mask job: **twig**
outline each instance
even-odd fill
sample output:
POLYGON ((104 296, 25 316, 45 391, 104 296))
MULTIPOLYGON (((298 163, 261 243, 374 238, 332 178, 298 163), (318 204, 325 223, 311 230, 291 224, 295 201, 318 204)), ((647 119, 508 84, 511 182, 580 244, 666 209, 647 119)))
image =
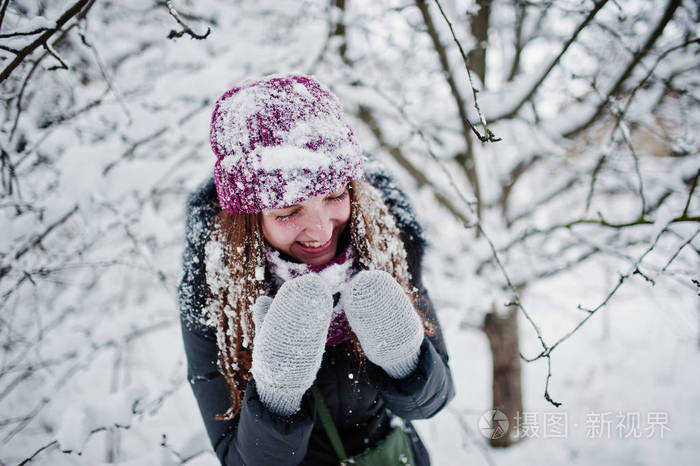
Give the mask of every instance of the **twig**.
POLYGON ((603 99, 598 105, 595 110, 586 120, 562 135, 567 138, 571 138, 592 124, 600 115, 610 100, 619 90, 622 85, 631 74, 634 69, 649 52, 662 34, 666 26, 672 18, 676 9, 681 5, 681 0, 669 0, 665 10, 662 16, 654 28, 650 33, 642 46, 619 75, 615 82, 610 88, 603 99))
POLYGON ((179 460, 180 464, 186 464, 196 458, 200 456, 209 452, 209 449, 202 449, 197 451, 193 453, 188 456, 183 455, 168 445, 167 440, 167 435, 163 432, 160 447, 164 448, 175 456, 179 460))
MULTIPOLYGON (((598 225, 613 229, 621 229, 645 225, 651 225, 655 223, 654 220, 645 217, 626 222, 613 223, 601 218, 594 219, 592 218, 582 218, 559 224, 552 225, 544 229, 535 228, 527 230, 522 234, 508 243, 507 245, 502 247, 498 252, 505 252, 515 245, 532 236, 548 234, 556 230, 563 229, 568 229, 578 225, 598 225)), ((700 215, 688 215, 686 214, 675 217, 668 222, 670 223, 700 222, 700 215)))
POLYGON ((563 56, 569 48, 576 40, 581 31, 586 28, 600 10, 607 2, 607 0, 597 0, 593 8, 582 22, 578 26, 572 35, 562 48, 560 52, 547 67, 520 101, 510 110, 501 115, 492 118, 493 121, 512 118, 516 115, 523 105, 531 99, 537 90, 557 65, 563 56))
POLYGON ((54 70, 61 69, 68 70, 69 66, 66 63, 60 56, 53 48, 50 44, 46 43, 42 45, 46 51, 60 63, 60 65, 49 68, 49 70, 54 70))
MULTIPOLYGON (((17 184, 16 168, 12 161, 8 152, 4 148, 0 150, 0 167, 2 179, 2 186, 5 191, 7 196, 13 195, 13 183, 17 184)), ((0 274, 2 269, 0 266, 0 274)))
POLYGON ((556 189, 550 192, 545 196, 539 199, 526 208, 522 212, 507 220, 509 226, 510 226, 532 214, 536 208, 541 207, 550 202, 557 199, 562 194, 568 191, 580 183, 581 179, 577 176, 573 176, 556 189))
POLYGON ((561 265, 533 275, 530 277, 526 278, 515 284, 515 288, 521 288, 535 280, 540 280, 554 276, 560 273, 571 269, 576 265, 580 264, 593 257, 595 253, 601 252, 599 248, 593 246, 592 248, 579 256, 573 259, 567 261, 561 265))
POLYGON ((169 13, 177 22, 183 29, 180 31, 171 30, 167 37, 169 39, 177 38, 181 37, 186 34, 193 38, 193 39, 202 40, 207 38, 211 31, 211 28, 207 27, 207 31, 203 34, 198 34, 193 31, 181 18, 179 14, 176 9, 172 5, 172 0, 166 0, 166 5, 168 9, 169 13))
MULTIPOLYGON (((28 243, 15 253, 14 260, 17 260, 30 250, 38 245, 57 227, 64 223, 73 215, 78 211, 79 207, 76 204, 73 208, 56 221, 50 225, 40 234, 31 239, 28 243)), ((8 264, 0 268, 0 280, 11 270, 12 266, 8 264)))
POLYGON ((128 160, 132 159, 136 150, 142 145, 152 141, 156 139, 160 136, 164 134, 169 128, 165 126, 146 136, 139 140, 134 142, 129 146, 127 150, 123 152, 119 158, 111 162, 106 165, 102 172, 103 176, 106 176, 117 164, 123 160, 128 160))
POLYGON ((468 56, 464 51, 461 44, 455 34, 452 24, 445 13, 439 1, 440 0, 435 0, 441 14, 447 23, 451 32, 454 41, 457 45, 462 56, 471 89, 473 94, 474 104, 482 126, 483 126, 485 133, 483 136, 468 119, 467 122, 477 137, 482 142, 497 142, 502 140, 501 138, 497 138, 488 128, 485 118, 479 106, 478 102, 477 93, 479 92, 474 85, 472 79, 468 56))
MULTIPOLYGON (((136 151, 141 145, 154 141, 171 129, 171 126, 163 126, 163 127, 144 137, 134 142, 116 159, 108 163, 104 168, 102 172, 103 176, 105 176, 123 160, 132 160, 136 151)), ((176 120, 177 125, 182 125, 198 113, 210 103, 207 99, 203 99, 198 105, 194 107, 181 117, 176 120)))
MULTIPOLYGON (((167 320, 153 323, 144 327, 134 329, 128 334, 124 336, 120 342, 113 340, 109 340, 97 345, 93 345, 87 353, 85 361, 79 361, 66 370, 66 371, 56 383, 53 388, 54 392, 67 383, 73 375, 83 368, 88 366, 97 356, 103 350, 110 348, 115 348, 118 344, 122 343, 127 345, 135 340, 151 333, 169 327, 175 323, 171 320, 167 320)), ((27 426, 46 405, 53 401, 49 398, 44 397, 40 401, 30 413, 22 420, 21 425, 12 430, 1 442, 6 443, 27 426)), ((142 405, 138 410, 133 408, 133 414, 140 414, 144 412, 142 405)), ((103 430, 107 430, 107 427, 102 427, 90 432, 90 435, 103 430)), ((49 443, 37 451, 40 451, 51 445, 49 443)), ((129 428, 125 426, 114 425, 114 427, 121 428, 129 428)))
POLYGON ((88 40, 84 31, 80 31, 79 33, 82 43, 91 50, 100 71, 110 91, 112 92, 122 108, 130 124, 132 121, 131 113, 123 99, 121 93, 114 84, 107 72, 103 62, 96 48, 88 40))
POLYGON ((520 160, 510 171, 508 179, 508 182, 502 184, 502 190, 498 200, 501 207, 501 211, 509 227, 511 225, 511 221, 507 219, 507 214, 510 196, 515 185, 522 176, 544 157, 539 154, 535 154, 527 160, 520 160))
MULTIPOLYGON (((137 252, 142 257, 145 262, 148 269, 157 277, 159 281, 168 292, 173 288, 167 283, 167 278, 165 272, 155 264, 150 254, 142 247, 141 243, 131 230, 128 224, 117 217, 117 222, 120 224, 128 238, 131 240, 135 252, 137 252)), ((118 210, 111 204, 102 204, 116 215, 118 216, 119 214, 118 210)))
POLYGON ((694 177, 691 183, 691 188, 690 186, 688 197, 685 204, 683 211, 683 215, 687 215, 690 205, 692 198, 698 183, 698 179, 700 176, 700 168, 699 168, 694 177))
POLYGON ((28 463, 32 461, 38 454, 47 449, 53 446, 59 447, 58 446, 58 440, 54 440, 36 450, 31 456, 25 459, 17 465, 19 466, 23 466, 28 463))
MULTIPOLYGON (((111 260, 107 261, 98 261, 87 263, 77 263, 73 264, 69 263, 52 267, 42 266, 37 269, 22 271, 21 277, 14 286, 5 292, 0 298, 0 311, 10 296, 18 290, 20 286, 27 280, 35 284, 32 277, 46 278, 52 274, 69 270, 73 270, 88 267, 108 267, 122 265, 136 269, 139 265, 124 262, 119 260, 111 260)), ((9 268, 6 270, 0 269, 0 272, 9 272, 9 268)), ((80 251, 75 254, 80 256, 80 251)), ((150 269, 143 269, 149 272, 150 269)))
MULTIPOLYGON (((507 81, 511 82, 519 72, 521 55, 524 47, 523 40, 523 26, 527 13, 527 7, 522 3, 516 1, 515 3, 516 25, 514 33, 515 42, 514 45, 514 55, 507 81)), ((542 13, 539 17, 540 21, 546 15, 542 13)))
POLYGON ((101 104, 103 100, 110 91, 109 86, 106 89, 99 97, 80 108, 72 111, 68 113, 63 113, 59 115, 54 119, 48 120, 46 124, 46 128, 68 121, 74 118, 83 113, 87 112, 93 108, 101 104))
MULTIPOLYGON (((55 445, 60 448, 57 440, 54 440, 36 450, 32 455, 21 462, 18 466, 22 466, 30 462, 40 453, 46 449, 55 445)), ((104 431, 112 428, 129 430, 131 426, 129 425, 121 425, 116 423, 109 426, 105 426, 93 429, 88 434, 88 438, 96 433, 104 431)), ((61 450, 62 453, 69 454, 74 453, 72 450, 61 450)))
POLYGON ((370 129, 381 146, 390 153, 395 160, 413 177, 418 187, 425 186, 429 186, 437 201, 451 213, 456 218, 465 225, 471 224, 466 216, 451 203, 427 177, 422 171, 413 165, 404 155, 398 146, 389 144, 384 137, 383 133, 371 110, 366 105, 360 105, 358 109, 358 116, 370 129))
MULTIPOLYGON (((657 56, 655 61, 652 66, 648 69, 647 73, 631 91, 624 108, 621 113, 619 118, 625 115, 631 104, 636 94, 646 83, 651 77, 658 66, 669 54, 676 51, 687 47, 692 44, 700 44, 700 38, 692 38, 669 48, 664 51, 657 56)), ((694 71, 696 67, 691 65, 690 69, 694 71)), ((680 71, 681 74, 684 71, 680 71)))
POLYGON ((675 259, 681 251, 684 248, 691 243, 700 232, 700 229, 699 229, 685 241, 680 245, 664 266, 659 273, 659 275, 665 272, 670 265, 675 259))
POLYGON ((598 175, 603 167, 607 159, 607 154, 603 153, 599 158, 591 174, 590 184, 585 204, 584 215, 588 214, 590 207, 598 175))
POLYGON ((31 31, 19 32, 8 33, 4 34, 0 34, 0 39, 18 37, 34 35, 50 30, 50 29, 45 27, 41 27, 31 31))
POLYGON ((476 160, 474 156, 471 137, 471 132, 474 132, 478 137, 482 137, 469 119, 463 98, 456 81, 449 66, 449 62, 445 48, 440 39, 437 29, 434 24, 428 6, 424 0, 416 0, 416 4, 420 11, 427 29, 428 34, 433 44, 433 47, 437 53, 444 77, 449 87, 459 114, 461 126, 462 134, 465 141, 465 151, 457 155, 457 159, 460 163, 461 168, 465 171, 467 178, 472 186, 477 203, 477 207, 476 212, 477 216, 481 214, 481 192, 476 160))
MULTIPOLYGON (((512 293, 513 298, 509 304, 516 306, 523 314, 534 330, 545 352, 548 347, 543 338, 541 330, 532 318, 521 302, 518 291, 501 261, 495 246, 493 242, 485 230, 481 221, 478 217, 471 202, 466 199, 458 188, 451 173, 431 149, 429 142, 422 132, 417 132, 426 146, 427 151, 444 173, 453 189, 471 213, 474 220, 470 226, 476 226, 478 230, 488 243, 492 256, 498 267, 506 283, 506 287, 512 293)), ((551 376, 551 362, 550 353, 542 357, 546 357, 548 361, 548 376, 546 380, 544 395, 546 400, 556 407, 560 406, 561 403, 553 400, 549 393, 549 383, 551 376)))
POLYGON ((661 229, 649 246, 626 274, 620 274, 616 284, 600 304, 591 309, 587 309, 578 304, 577 308, 587 312, 586 317, 581 320, 573 329, 563 336, 541 353, 533 358, 524 358, 528 363, 544 357, 548 357, 555 348, 571 336, 595 314, 607 304, 617 292, 624 282, 634 274, 639 274, 643 275, 639 269, 639 267, 644 259, 656 246, 662 235, 666 232, 669 223, 662 229, 661 229))
POLYGON ((620 120, 619 128, 626 145, 627 145, 633 158, 636 176, 638 181, 638 188, 641 201, 641 210, 640 216, 644 216, 647 209, 646 200, 644 192, 644 185, 639 163, 639 158, 633 145, 630 137, 628 125, 620 120))
POLYGON ((18 123, 22 110, 22 100, 25 90, 30 79, 33 74, 38 67, 42 60, 49 54, 48 50, 40 56, 32 66, 23 81, 15 103, 16 111, 12 126, 9 135, 10 142, 13 138, 18 125, 18 123))
POLYGON ((9 4, 10 0, 3 0, 2 4, 0 7, 0 30, 2 27, 2 25, 6 11, 7 8, 9 4))
POLYGON ((16 54, 20 52, 16 49, 10 47, 3 44, 0 44, 0 50, 4 50, 14 54, 16 54))
MULTIPOLYGON (((80 15, 85 7, 91 7, 95 0, 78 0, 75 4, 68 9, 57 19, 55 28, 46 30, 38 38, 22 49, 19 52, 15 57, 0 73, 0 82, 4 81, 35 49, 47 43, 53 34, 58 31, 69 21, 75 17, 80 15)), ((4 14, 4 10, 1 12, 4 14)))

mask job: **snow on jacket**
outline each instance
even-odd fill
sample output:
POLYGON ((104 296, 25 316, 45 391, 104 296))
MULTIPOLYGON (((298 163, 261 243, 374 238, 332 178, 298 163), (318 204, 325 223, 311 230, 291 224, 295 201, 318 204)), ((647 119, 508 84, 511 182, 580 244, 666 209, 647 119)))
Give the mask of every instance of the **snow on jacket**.
MULTIPOLYGON (((213 328, 207 326, 204 318, 207 299, 204 248, 213 219, 219 211, 213 177, 189 195, 186 214, 186 242, 183 257, 184 271, 178 294, 184 346, 188 364, 188 377, 213 447, 223 465, 335 465, 339 463, 316 411, 310 391, 304 395, 300 411, 289 417, 278 416, 266 409, 259 400, 253 379, 247 386, 240 411, 232 421, 218 421, 214 417, 226 412, 230 405, 229 388, 217 367, 217 347, 213 328)), ((392 413, 406 421, 417 465, 430 465, 429 455, 409 420, 429 418, 442 409, 455 395, 446 349, 441 330, 430 300, 421 282, 421 262, 425 245, 420 228, 404 195, 385 173, 367 173, 368 180, 383 193, 386 202, 397 221, 406 250, 412 284, 419 290, 418 306, 437 331, 434 337, 425 337, 421 346, 418 366, 407 378, 399 380, 390 377, 378 366, 366 361, 366 374, 359 376, 355 372, 358 367, 349 342, 327 346, 316 380, 349 455, 357 454, 384 438, 391 428, 392 413)))

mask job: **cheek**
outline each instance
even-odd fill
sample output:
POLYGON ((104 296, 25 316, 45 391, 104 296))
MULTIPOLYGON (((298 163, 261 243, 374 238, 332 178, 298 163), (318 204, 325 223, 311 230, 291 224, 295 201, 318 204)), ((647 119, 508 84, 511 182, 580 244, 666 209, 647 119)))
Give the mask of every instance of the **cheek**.
POLYGON ((281 223, 272 218, 267 217, 263 217, 261 224, 264 238, 266 239, 268 243, 277 248, 285 248, 289 245, 294 242, 299 230, 299 229, 293 222, 281 223))
POLYGON ((339 223, 345 223, 349 221, 351 214, 351 206, 350 201, 347 196, 343 202, 338 203, 338 205, 333 208, 333 218, 339 223))

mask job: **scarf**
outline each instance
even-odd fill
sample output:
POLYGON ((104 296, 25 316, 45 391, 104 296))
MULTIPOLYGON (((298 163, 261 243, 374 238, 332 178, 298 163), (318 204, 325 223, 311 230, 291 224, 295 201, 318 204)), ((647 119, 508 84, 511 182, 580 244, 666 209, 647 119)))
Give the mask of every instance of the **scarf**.
POLYGON ((340 295, 348 280, 358 271, 354 266, 355 253, 351 243, 326 265, 317 266, 301 263, 292 262, 283 257, 280 252, 265 243, 267 264, 273 278, 276 290, 287 281, 309 273, 317 273, 326 283, 333 297, 333 309, 327 337, 326 346, 335 345, 348 340, 351 336, 351 328, 343 311, 340 295))

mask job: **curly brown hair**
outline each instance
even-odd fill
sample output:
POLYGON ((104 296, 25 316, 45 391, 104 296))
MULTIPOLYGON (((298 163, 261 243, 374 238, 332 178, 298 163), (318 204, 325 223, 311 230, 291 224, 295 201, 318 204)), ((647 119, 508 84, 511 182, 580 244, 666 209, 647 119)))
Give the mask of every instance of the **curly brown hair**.
MULTIPOLYGON (((242 396, 251 377, 252 352, 255 329, 252 317, 252 307, 258 297, 271 292, 270 286, 271 278, 265 262, 264 243, 259 214, 231 214, 223 210, 216 217, 206 249, 207 282, 210 295, 208 311, 210 321, 215 325, 218 350, 218 366, 230 389, 231 407, 216 418, 220 420, 232 420, 240 411, 242 396)), ((423 323, 426 335, 433 335, 435 331, 433 326, 416 307, 416 291, 412 285, 406 258, 406 251, 394 218, 384 200, 380 191, 364 179, 355 179, 348 184, 351 202, 350 240, 356 252, 356 266, 360 269, 379 269, 390 273, 402 287, 410 299, 423 323)), ((364 353, 354 333, 351 340, 355 355, 360 365, 364 365, 364 353)))

